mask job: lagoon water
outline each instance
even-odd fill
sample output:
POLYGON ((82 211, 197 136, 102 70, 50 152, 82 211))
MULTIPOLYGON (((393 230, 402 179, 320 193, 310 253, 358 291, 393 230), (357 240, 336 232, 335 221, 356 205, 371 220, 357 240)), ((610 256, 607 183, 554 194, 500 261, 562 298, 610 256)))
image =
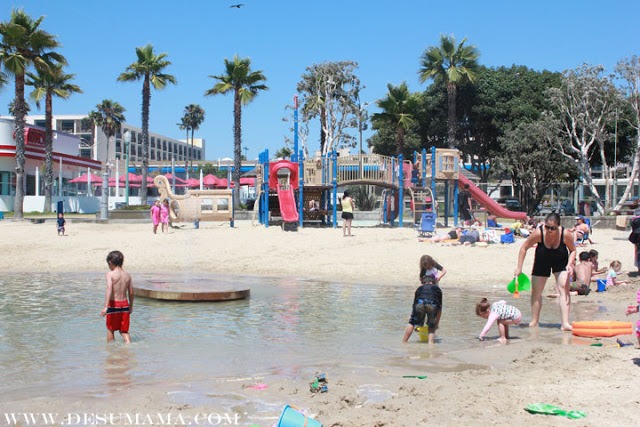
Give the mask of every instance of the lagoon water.
MULTIPOLYGON (((223 377, 279 376, 300 379, 318 370, 335 373, 341 370, 364 371, 380 368, 399 370, 406 373, 445 370, 477 369, 497 362, 470 356, 469 350, 487 345, 475 340, 485 321, 473 313, 479 297, 487 296, 493 300, 505 297, 503 286, 495 286, 487 292, 452 290, 443 285, 444 307, 438 345, 432 347, 419 342, 415 334, 410 345, 401 345, 402 334, 410 313, 415 287, 332 283, 286 278, 198 275, 198 280, 234 280, 252 289, 250 299, 212 303, 171 302, 136 298, 131 325, 132 345, 117 343, 106 346, 104 319, 100 316, 105 286, 104 274, 59 274, 0 274, 0 369, 3 373, 0 395, 20 399, 71 393, 99 397, 140 385, 180 384, 223 377)), ((134 275, 134 281, 152 279, 190 280, 194 275, 134 275)), ((568 335, 552 327, 540 328, 543 339, 559 342, 568 335)), ((543 319, 559 320, 558 308, 550 299, 543 304, 543 319)), ((508 300, 523 311, 525 323, 530 315, 528 293, 518 300, 508 300)), ((511 334, 524 339, 531 335, 528 328, 516 328, 511 334)), ((597 306, 575 304, 575 310, 598 310, 597 306)))

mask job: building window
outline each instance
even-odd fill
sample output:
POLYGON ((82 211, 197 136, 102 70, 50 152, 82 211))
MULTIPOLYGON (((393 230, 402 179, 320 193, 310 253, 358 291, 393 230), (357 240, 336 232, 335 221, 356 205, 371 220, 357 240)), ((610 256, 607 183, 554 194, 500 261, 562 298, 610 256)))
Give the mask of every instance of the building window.
POLYGON ((36 126, 45 127, 46 125, 46 121, 44 120, 35 120, 34 123, 36 126))
POLYGON ((62 120, 60 121, 59 122, 59 130, 64 132, 73 133, 75 128, 73 120, 62 120))
POLYGON ((15 179, 12 173, 8 172, 0 172, 0 195, 5 195, 7 196, 15 194, 15 189, 14 185, 15 183, 15 179))

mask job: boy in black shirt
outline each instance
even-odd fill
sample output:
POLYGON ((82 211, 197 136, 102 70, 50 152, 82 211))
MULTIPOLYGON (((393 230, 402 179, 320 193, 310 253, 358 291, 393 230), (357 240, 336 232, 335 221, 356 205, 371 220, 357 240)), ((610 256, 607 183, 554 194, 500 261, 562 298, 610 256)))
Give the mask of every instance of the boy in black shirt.
POLYGON ((428 329, 428 344, 434 344, 435 340, 435 332, 438 328, 442 307, 442 292, 435 279, 432 275, 425 275, 421 277, 422 285, 415 291, 412 314, 406 327, 403 338, 403 343, 406 343, 414 330, 415 328, 425 325, 425 318, 428 329))

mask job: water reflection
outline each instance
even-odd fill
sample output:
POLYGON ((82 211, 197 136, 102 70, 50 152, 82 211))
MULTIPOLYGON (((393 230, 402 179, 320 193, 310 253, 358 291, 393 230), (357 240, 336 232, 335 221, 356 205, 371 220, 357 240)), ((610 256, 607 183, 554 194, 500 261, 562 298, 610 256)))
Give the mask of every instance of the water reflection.
MULTIPOLYGON (((469 359, 468 350, 486 346, 475 339, 485 321, 474 314, 475 301, 491 294, 448 289, 444 290, 444 309, 436 347, 420 343, 413 337, 410 345, 401 345, 402 334, 410 313, 414 287, 358 285, 283 278, 262 278, 246 276, 160 275, 134 275, 134 280, 204 280, 240 283, 252 289, 250 299, 214 303, 171 302, 137 298, 131 322, 132 345, 126 346, 119 342, 106 346, 104 319, 99 315, 104 293, 104 273, 91 274, 40 274, 0 275, 0 368, 4 374, 0 394, 32 397, 68 391, 109 394, 141 384, 180 383, 224 377, 244 377, 258 374, 303 378, 317 370, 373 370, 381 366, 420 371, 473 369, 482 368, 482 364, 469 359)), ((514 328, 511 334, 521 340, 544 339, 562 342, 568 337, 554 328, 514 328)), ((543 305, 543 320, 559 319, 558 306, 548 303, 543 305)), ((527 315, 530 311, 527 298, 511 301, 527 315)), ((576 309, 595 313, 597 305, 581 304, 576 309)))

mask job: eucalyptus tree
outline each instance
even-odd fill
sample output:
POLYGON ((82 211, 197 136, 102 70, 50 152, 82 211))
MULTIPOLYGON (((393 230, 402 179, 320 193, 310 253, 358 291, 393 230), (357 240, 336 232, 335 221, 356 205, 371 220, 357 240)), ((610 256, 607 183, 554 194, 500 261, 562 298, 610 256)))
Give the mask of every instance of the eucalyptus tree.
POLYGON ((605 147, 610 138, 607 131, 607 124, 613 121, 620 101, 619 94, 609 76, 604 75, 604 68, 600 66, 592 66, 585 64, 573 70, 564 71, 561 87, 548 89, 546 93, 550 100, 557 115, 559 123, 559 131, 562 137, 554 146, 560 154, 576 162, 583 180, 595 198, 598 211, 603 215, 606 207, 605 202, 610 203, 609 168, 605 147), (602 167, 605 183, 605 198, 603 199, 593 181, 591 158, 596 155, 602 167))
POLYGON ((464 45, 468 39, 464 38, 457 46, 453 35, 441 35, 439 46, 431 46, 426 49, 421 58, 421 67, 419 71, 419 78, 422 83, 430 79, 442 79, 447 85, 448 130, 447 139, 450 148, 456 148, 456 129, 457 125, 456 112, 456 94, 458 85, 468 82, 474 83, 476 77, 477 61, 479 57, 479 53, 476 47, 471 45, 464 45))
POLYGON ((14 203, 14 218, 23 219, 25 149, 24 130, 28 108, 25 100, 25 74, 32 66, 38 71, 48 71, 51 65, 57 63, 66 64, 65 58, 53 50, 59 47, 57 37, 39 28, 44 18, 43 16, 35 20, 22 10, 13 9, 9 21, 0 22, 0 61, 5 71, 14 77, 14 87, 15 93, 13 110, 15 127, 16 161, 16 189, 14 203))
MULTIPOLYGON (((185 108, 180 127, 182 129, 186 129, 187 133, 187 145, 189 138, 189 131, 191 131, 191 150, 189 153, 188 159, 191 164, 190 168, 193 169, 194 143, 194 132, 199 129, 205 118, 205 112, 203 108, 196 104, 189 104, 185 108)), ((187 179, 189 175, 189 171, 187 169, 187 179)))
POLYGON ((619 210, 625 202, 633 195, 633 190, 636 184, 636 180, 640 174, 640 59, 637 55, 633 55, 618 62, 615 69, 617 77, 622 81, 621 89, 625 98, 625 103, 631 111, 630 119, 628 122, 635 134, 635 141, 632 159, 632 170, 626 187, 621 198, 613 209, 619 210))
POLYGON ((322 155, 326 155, 333 150, 342 147, 353 147, 356 143, 356 137, 346 131, 350 129, 358 129, 358 119, 360 115, 359 94, 362 89, 360 80, 355 73, 358 68, 358 63, 353 61, 339 61, 335 62, 325 62, 307 67, 306 72, 296 87, 301 96, 301 119, 303 123, 319 117, 320 127, 320 151, 322 155))
MULTIPOLYGON (((257 94, 269 89, 264 83, 267 79, 261 70, 253 71, 251 68, 251 62, 250 58, 241 58, 235 54, 232 60, 224 59, 225 70, 224 74, 214 75, 208 76, 216 81, 213 87, 205 92, 205 96, 212 96, 229 93, 233 93, 234 115, 234 125, 233 129, 234 137, 234 168, 232 177, 236 189, 240 189, 240 183, 242 151, 242 106, 248 104, 254 100, 257 94)), ((234 191, 234 202, 235 206, 240 206, 239 191, 234 191)))
POLYGON ((414 117, 418 104, 417 96, 410 93, 405 81, 398 86, 394 86, 390 82, 387 86, 388 91, 386 97, 376 102, 376 103, 381 112, 372 114, 372 120, 373 128, 377 129, 386 124, 394 128, 395 132, 396 154, 408 155, 404 149, 404 145, 405 135, 408 129, 415 125, 416 121, 414 117))
POLYGON ((121 73, 117 80, 124 82, 143 80, 142 95, 142 178, 140 191, 141 195, 141 202, 143 205, 147 204, 147 181, 149 158, 149 114, 151 95, 151 86, 158 91, 165 88, 167 84, 177 84, 176 78, 172 75, 164 73, 165 68, 172 64, 165 58, 169 55, 165 53, 155 54, 153 46, 149 44, 145 46, 136 48, 136 52, 137 60, 126 68, 125 72, 121 73))
POLYGON ((63 99, 68 99, 73 93, 82 93, 80 87, 70 82, 72 81, 75 75, 65 73, 62 65, 52 65, 48 71, 39 71, 35 73, 26 72, 27 78, 26 83, 34 88, 29 97, 35 102, 37 108, 40 109, 43 98, 45 103, 45 172, 44 189, 45 201, 44 212, 51 212, 51 200, 53 185, 53 162, 52 158, 53 148, 53 98, 56 97, 63 99))

